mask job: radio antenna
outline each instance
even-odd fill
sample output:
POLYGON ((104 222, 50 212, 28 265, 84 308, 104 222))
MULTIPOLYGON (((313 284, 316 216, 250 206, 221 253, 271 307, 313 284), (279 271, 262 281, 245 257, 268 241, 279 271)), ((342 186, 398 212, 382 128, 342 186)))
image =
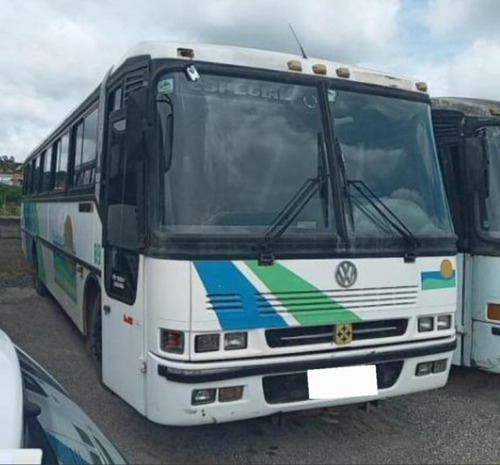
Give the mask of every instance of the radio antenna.
POLYGON ((302 54, 302 56, 304 59, 308 59, 307 55, 306 55, 305 51, 300 42, 291 24, 289 22, 288 24, 290 29, 299 47, 302 54))

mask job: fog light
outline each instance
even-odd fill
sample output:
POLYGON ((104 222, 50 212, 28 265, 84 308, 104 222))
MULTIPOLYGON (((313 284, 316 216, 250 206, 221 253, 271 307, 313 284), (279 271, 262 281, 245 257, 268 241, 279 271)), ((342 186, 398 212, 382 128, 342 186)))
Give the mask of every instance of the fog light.
POLYGON ((229 333, 225 334, 224 339, 224 350, 230 350, 245 349, 247 346, 247 332, 238 332, 236 333, 229 333))
POLYGON ((220 336, 219 334, 208 334, 204 335, 199 335, 195 337, 195 351, 199 353, 215 351, 219 350, 219 346, 220 336))
POLYGON ((176 353, 180 354, 184 352, 184 332, 161 329, 160 334, 160 346, 161 350, 171 353, 176 353))
POLYGON ((431 374, 433 370, 433 362, 424 362, 418 364, 416 370, 416 376, 425 376, 431 374))
POLYGON ((452 320, 451 315, 439 315, 437 318, 437 329, 440 330, 446 330, 451 328, 451 322, 452 320))
POLYGON ((441 360, 438 360, 433 363, 433 373, 441 373, 446 371, 447 369, 447 360, 445 359, 441 360))
POLYGON ((197 390, 192 390, 192 405, 199 405, 212 403, 215 401, 216 393, 216 389, 201 389, 197 390))
POLYGON ((434 318, 432 317, 422 317, 418 319, 418 331, 421 332, 428 332, 433 330, 434 328, 434 318))
POLYGON ((218 398, 219 402, 229 402, 236 401, 241 399, 243 394, 243 386, 235 386, 233 387, 225 387, 219 389, 219 394, 218 398))

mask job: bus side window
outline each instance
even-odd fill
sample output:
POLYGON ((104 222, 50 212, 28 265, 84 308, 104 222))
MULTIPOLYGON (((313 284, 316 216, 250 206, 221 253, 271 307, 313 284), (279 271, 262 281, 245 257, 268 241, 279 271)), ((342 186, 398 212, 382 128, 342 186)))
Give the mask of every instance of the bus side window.
POLYGON ((41 156, 37 155, 34 161, 35 162, 34 169, 33 191, 33 193, 37 193, 40 192, 41 182, 40 184, 41 178, 41 165, 40 167, 41 156))
POLYGON ((52 188, 52 149, 50 146, 45 152, 43 168, 42 191, 45 192, 49 192, 52 188))
POLYGON ((74 152, 73 177, 72 186, 77 187, 81 185, 81 180, 82 152, 83 142, 84 122, 80 121, 74 130, 74 147, 73 154, 74 152))
POLYGON ((68 159, 69 139, 69 135, 67 132, 62 138, 62 139, 56 142, 57 146, 55 152, 57 153, 55 173, 55 190, 65 190, 67 183, 68 159))
POLYGON ((34 194, 36 192, 35 189, 35 183, 34 185, 36 174, 36 159, 33 159, 30 164, 30 175, 29 186, 28 190, 30 194, 34 194))

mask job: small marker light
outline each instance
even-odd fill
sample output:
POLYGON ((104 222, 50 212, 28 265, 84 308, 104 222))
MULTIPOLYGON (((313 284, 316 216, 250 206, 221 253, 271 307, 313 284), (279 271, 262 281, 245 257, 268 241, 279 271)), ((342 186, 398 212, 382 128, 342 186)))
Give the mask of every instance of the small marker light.
POLYGON ((347 78, 351 77, 350 76, 350 69, 346 67, 340 67, 336 69, 336 73, 338 77, 347 78))
POLYGON ((289 70, 296 71, 302 71, 302 63, 298 60, 290 60, 287 62, 288 68, 289 70))
POLYGON ((327 67, 323 64, 314 64, 312 68, 314 73, 317 74, 322 75, 326 75, 327 73, 327 67))
POLYGON ((426 92, 428 91, 428 87, 427 83, 423 82, 417 82, 415 85, 417 90, 421 91, 422 92, 426 92))

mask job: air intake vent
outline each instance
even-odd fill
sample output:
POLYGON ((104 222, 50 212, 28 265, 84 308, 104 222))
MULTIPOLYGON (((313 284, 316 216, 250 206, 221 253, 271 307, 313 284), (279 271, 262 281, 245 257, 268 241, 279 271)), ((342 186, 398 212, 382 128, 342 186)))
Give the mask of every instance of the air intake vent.
MULTIPOLYGON (((274 348, 298 346, 317 344, 333 343, 335 329, 334 325, 323 325, 319 326, 305 326, 266 330, 266 340, 269 347, 274 348)), ((405 334, 408 323, 408 319, 394 319, 390 320, 381 320, 353 323, 353 341, 373 339, 378 339, 401 336, 405 334)))
POLYGON ((433 110, 432 114, 433 120, 433 126, 435 138, 437 143, 447 139, 457 139, 460 135, 461 127, 461 123, 463 116, 461 112, 446 110, 433 110))
POLYGON ((143 67, 132 71, 127 74, 125 78, 124 89, 124 101, 126 105, 128 98, 130 93, 134 91, 139 89, 147 84, 147 68, 143 67))

